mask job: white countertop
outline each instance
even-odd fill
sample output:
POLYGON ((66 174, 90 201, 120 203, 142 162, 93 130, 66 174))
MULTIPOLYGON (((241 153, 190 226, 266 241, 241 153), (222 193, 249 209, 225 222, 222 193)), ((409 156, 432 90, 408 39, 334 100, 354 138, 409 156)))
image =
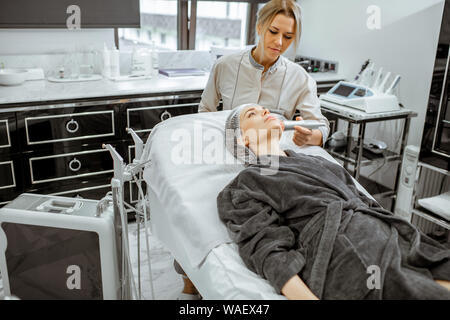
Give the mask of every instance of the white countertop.
MULTIPOLYGON (((171 78, 161 75, 151 79, 142 80, 120 81, 113 81, 105 79, 94 81, 58 83, 40 80, 27 81, 21 85, 17 86, 0 86, 0 104, 40 103, 50 101, 96 98, 119 96, 119 97, 133 95, 151 94, 169 92, 198 91, 203 90, 206 85, 209 74, 202 76, 191 76, 171 78)), ((311 73, 311 75, 317 82, 326 81, 334 81, 343 79, 337 73, 311 73)))

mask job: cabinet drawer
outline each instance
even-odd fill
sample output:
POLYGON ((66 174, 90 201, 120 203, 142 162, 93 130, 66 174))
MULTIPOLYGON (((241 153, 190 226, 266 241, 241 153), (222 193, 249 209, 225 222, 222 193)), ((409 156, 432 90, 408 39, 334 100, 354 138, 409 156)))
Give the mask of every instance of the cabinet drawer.
POLYGON ((22 181, 21 170, 22 166, 21 164, 20 157, 16 155, 11 155, 6 159, 0 159, 0 207, 16 198, 22 191, 22 181))
POLYGON ((0 162, 0 189, 4 189, 17 187, 16 186, 16 180, 13 161, 2 161, 4 162, 0 162))
POLYGON ((114 114, 114 110, 99 111, 79 113, 69 114, 51 115, 36 117, 29 117, 25 118, 25 127, 27 144, 32 145, 57 142, 105 137, 110 137, 115 135, 114 114))
POLYGON ((141 107, 137 108, 127 108, 127 128, 132 128, 136 133, 149 132, 157 124, 162 121, 166 120, 172 117, 187 114, 196 113, 198 109, 198 103, 190 103, 162 106, 141 107))
POLYGON ((11 140, 10 131, 9 129, 10 123, 8 119, 2 119, 4 120, 0 120, 0 148, 7 148, 11 146, 11 140))
POLYGON ((29 162, 31 179, 31 183, 34 184, 84 177, 99 175, 113 172, 113 162, 108 150, 104 149, 99 149, 93 150, 38 157, 30 157, 29 162))
POLYGON ((11 112, 5 113, 0 113, 0 156, 2 157, 6 155, 7 157, 11 154, 20 152, 20 145, 17 140, 17 134, 16 117, 15 113, 11 112))

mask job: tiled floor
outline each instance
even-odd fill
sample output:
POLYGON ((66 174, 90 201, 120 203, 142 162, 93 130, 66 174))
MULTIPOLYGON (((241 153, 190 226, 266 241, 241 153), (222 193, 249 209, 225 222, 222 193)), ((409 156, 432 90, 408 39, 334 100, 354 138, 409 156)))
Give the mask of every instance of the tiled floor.
MULTIPOLYGON (((155 299, 160 300, 165 300, 176 299, 183 286, 183 280, 175 271, 173 267, 173 258, 170 253, 154 235, 149 234, 150 257, 154 289, 155 293, 155 299)), ((140 254, 141 266, 140 270, 141 280, 141 290, 142 294, 141 299, 153 299, 151 287, 149 279, 148 259, 146 251, 145 233, 142 225, 139 233, 140 245, 140 254)), ((138 287, 138 264, 137 243, 138 235, 136 222, 128 225, 129 236, 130 254, 136 286, 138 287)), ((0 276, 0 299, 4 298, 1 277, 0 276)))
MULTIPOLYGON (((153 282, 155 293, 155 299, 161 300, 176 299, 183 286, 183 281, 180 275, 176 273, 173 267, 173 258, 171 254, 155 236, 150 233, 149 241, 153 282)), ((151 286, 149 281, 148 260, 146 251, 145 234, 143 226, 141 224, 140 235, 140 239, 141 277, 142 299, 152 299, 151 286)), ((130 255, 132 262, 134 276, 137 285, 138 281, 137 242, 137 223, 129 224, 130 255)))

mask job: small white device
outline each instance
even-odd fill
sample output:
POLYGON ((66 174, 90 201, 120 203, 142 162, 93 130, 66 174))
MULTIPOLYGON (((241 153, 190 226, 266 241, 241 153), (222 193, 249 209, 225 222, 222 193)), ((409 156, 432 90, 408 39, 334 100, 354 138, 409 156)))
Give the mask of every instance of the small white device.
POLYGON ((342 147, 347 145, 347 136, 341 131, 336 131, 336 132, 332 134, 328 143, 329 146, 335 148, 337 148, 342 147))
POLYGON ((365 149, 376 154, 381 154, 387 149, 387 145, 384 141, 378 140, 371 138, 365 138, 363 145, 364 149, 365 149))
POLYGON ((13 295, 22 299, 119 299, 121 290, 119 278, 120 271, 118 247, 119 239, 112 206, 98 206, 99 201, 83 199, 24 193, 0 210, 0 270, 2 274, 5 296, 13 295))
POLYGON ((32 80, 41 80, 45 79, 44 72, 42 68, 32 68, 30 69, 26 69, 27 73, 26 75, 26 79, 27 81, 32 80))
POLYGON ((283 121, 285 128, 285 130, 294 130, 294 126, 299 126, 310 129, 317 129, 317 128, 326 126, 325 124, 316 120, 302 120, 298 121, 290 120, 287 120, 283 121))
POLYGON ((399 184, 395 203, 394 214, 410 222, 412 216, 413 194, 417 166, 420 150, 418 146, 408 145, 404 151, 399 184))
POLYGON ((372 88, 364 85, 343 81, 338 82, 334 87, 324 94, 320 95, 320 99, 361 110, 367 113, 374 113, 396 111, 400 109, 398 100, 396 95, 392 94, 393 91, 400 81, 400 76, 397 76, 385 92, 384 88, 389 77, 391 76, 389 72, 379 84, 381 76, 381 72, 378 72, 374 84, 378 86, 372 88))
POLYGON ((450 191, 432 197, 420 199, 418 201, 419 205, 424 208, 440 216, 449 221, 450 221, 450 191))

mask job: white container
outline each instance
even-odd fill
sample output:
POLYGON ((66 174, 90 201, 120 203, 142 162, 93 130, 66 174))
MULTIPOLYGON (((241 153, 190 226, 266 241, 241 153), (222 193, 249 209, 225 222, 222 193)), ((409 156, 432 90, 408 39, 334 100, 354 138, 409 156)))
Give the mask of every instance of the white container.
POLYGON ((8 86, 19 85, 26 81, 27 74, 27 70, 15 69, 0 69, 0 85, 8 86))
POLYGON ((115 78, 120 76, 120 53, 118 49, 114 49, 110 51, 110 60, 111 74, 111 78, 115 78))
POLYGON ((151 51, 147 51, 147 54, 145 58, 145 66, 146 70, 145 75, 149 77, 152 76, 153 70, 153 62, 152 55, 151 51))
POLYGON ((151 74, 151 54, 145 49, 139 49, 133 48, 132 61, 132 67, 131 74, 134 76, 147 76, 151 74))
POLYGON ((103 54, 103 66, 102 75, 106 78, 110 78, 111 74, 111 63, 110 52, 107 47, 105 43, 104 45, 103 54))
POLYGON ((158 76, 159 70, 159 54, 157 50, 156 49, 155 43, 156 42, 152 41, 151 58, 151 75, 154 77, 158 76))

